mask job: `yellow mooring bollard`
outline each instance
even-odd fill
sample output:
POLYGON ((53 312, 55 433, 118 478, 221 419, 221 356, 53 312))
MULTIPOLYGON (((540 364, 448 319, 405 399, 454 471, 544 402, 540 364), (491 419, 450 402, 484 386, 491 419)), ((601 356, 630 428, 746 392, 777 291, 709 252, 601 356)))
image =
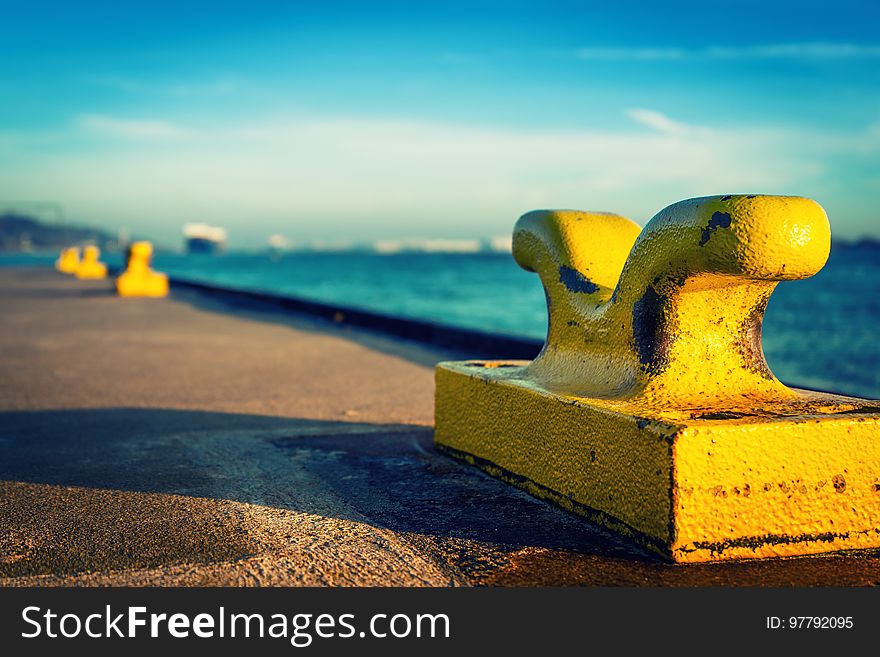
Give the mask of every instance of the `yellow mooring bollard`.
POLYGON ((75 270, 75 274, 78 279, 104 279, 107 275, 107 265, 99 261, 100 255, 100 249, 96 246, 86 246, 83 251, 82 259, 75 270))
POLYGON ((152 243, 145 241, 141 241, 131 244, 126 270, 116 279, 116 288, 119 295, 126 297, 162 297, 167 296, 169 288, 167 275, 153 271, 149 266, 153 251, 152 243))
POLYGON ((80 263, 80 251, 79 247, 69 247, 61 250, 58 258, 55 262, 55 267, 57 271, 68 274, 73 274, 76 270, 80 263))
POLYGON ((436 448, 530 492, 628 536, 678 562, 795 555, 880 546, 880 402, 785 387, 768 369, 761 346, 761 324, 767 301, 779 281, 807 278, 821 269, 830 251, 830 230, 824 210, 806 198, 738 195, 701 198, 679 202, 658 213, 644 229, 618 215, 572 211, 536 211, 521 217, 514 231, 514 258, 525 269, 539 273, 549 303, 549 331, 543 351, 531 362, 441 362, 436 371, 436 448))

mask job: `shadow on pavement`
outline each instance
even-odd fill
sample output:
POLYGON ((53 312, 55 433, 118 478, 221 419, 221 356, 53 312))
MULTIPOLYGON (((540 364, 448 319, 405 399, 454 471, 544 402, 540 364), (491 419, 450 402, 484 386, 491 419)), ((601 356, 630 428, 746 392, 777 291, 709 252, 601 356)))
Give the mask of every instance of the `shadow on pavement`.
MULTIPOLYGON (((431 428, 409 425, 379 425, 166 409, 114 408, 0 413, 0 480, 138 493, 158 493, 257 504, 322 516, 332 516, 393 530, 427 553, 442 552, 458 569, 481 573, 475 584, 569 585, 573 584, 691 586, 720 585, 859 585, 877 583, 878 556, 808 558, 684 566, 669 565, 582 520, 433 451, 431 428), (485 560, 485 552, 468 546, 489 546, 502 557, 498 563, 469 564, 468 559, 485 560)), ((8 494, 0 503, 0 532, 17 532, 15 524, 26 502, 8 494)), ((106 515, 107 509, 71 508, 64 513, 106 515)), ((0 575, 20 573, 23 566, 6 569, 0 553, 0 575)), ((146 518, 146 525, 162 525, 163 518, 146 518)))

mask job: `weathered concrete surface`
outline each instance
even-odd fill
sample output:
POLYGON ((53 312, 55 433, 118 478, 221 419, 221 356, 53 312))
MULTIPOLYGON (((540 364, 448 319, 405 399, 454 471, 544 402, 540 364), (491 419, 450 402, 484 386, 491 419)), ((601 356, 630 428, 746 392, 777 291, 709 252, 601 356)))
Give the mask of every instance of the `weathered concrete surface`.
POLYGON ((880 581, 880 555, 871 554, 685 566, 665 564, 574 517, 435 453, 431 446, 433 363, 443 358, 464 357, 289 317, 227 310, 196 294, 160 300, 119 299, 111 293, 111 282, 85 282, 37 269, 2 269, 0 281, 0 584, 159 585, 673 585, 871 585, 880 581))

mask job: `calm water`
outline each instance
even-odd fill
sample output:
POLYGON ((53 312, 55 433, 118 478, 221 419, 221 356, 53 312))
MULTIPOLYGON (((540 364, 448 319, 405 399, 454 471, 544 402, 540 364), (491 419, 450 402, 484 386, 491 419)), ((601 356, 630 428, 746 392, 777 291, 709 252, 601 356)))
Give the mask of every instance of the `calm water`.
MULTIPOLYGON (((365 253, 291 253, 275 259, 262 255, 228 253, 218 256, 188 256, 160 253, 154 260, 155 268, 178 277, 233 287, 287 294, 455 325, 543 339, 546 328, 545 301, 537 276, 521 271, 507 254, 418 254, 376 255, 365 253)), ((764 323, 764 350, 772 370, 787 383, 880 399, 880 247, 837 247, 825 268, 812 279, 781 284, 771 298, 764 323)), ((0 263, 47 263, 45 256, 0 256, 0 263)))

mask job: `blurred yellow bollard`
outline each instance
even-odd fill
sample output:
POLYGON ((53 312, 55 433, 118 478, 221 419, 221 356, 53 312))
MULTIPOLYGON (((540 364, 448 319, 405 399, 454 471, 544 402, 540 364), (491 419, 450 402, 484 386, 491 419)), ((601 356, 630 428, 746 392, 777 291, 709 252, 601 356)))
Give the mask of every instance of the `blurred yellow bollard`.
POLYGON ((808 278, 823 267, 830 250, 830 230, 824 210, 809 198, 732 195, 685 200, 660 211, 644 229, 618 215, 571 211, 537 211, 521 217, 514 231, 514 256, 520 266, 539 275, 549 302, 549 328, 545 347, 532 362, 442 362, 436 370, 436 447, 541 497, 617 531, 675 561, 686 562, 808 554, 843 549, 880 547, 880 402, 789 388, 772 375, 760 346, 763 314, 773 289, 781 281, 808 278))
POLYGON ((55 267, 57 271, 68 274, 73 274, 79 265, 80 261, 80 251, 79 247, 69 247, 61 250, 60 254, 55 263, 55 267))
POLYGON ((74 273, 78 279, 104 279, 107 275, 107 265, 99 261, 100 255, 100 249, 96 246, 86 246, 83 251, 82 259, 76 268, 74 273))
POLYGON ((116 279, 116 288, 119 295, 126 297, 165 297, 168 293, 169 287, 167 275, 153 271, 150 267, 150 262, 153 250, 151 243, 146 241, 140 241, 131 245, 126 270, 116 279))

